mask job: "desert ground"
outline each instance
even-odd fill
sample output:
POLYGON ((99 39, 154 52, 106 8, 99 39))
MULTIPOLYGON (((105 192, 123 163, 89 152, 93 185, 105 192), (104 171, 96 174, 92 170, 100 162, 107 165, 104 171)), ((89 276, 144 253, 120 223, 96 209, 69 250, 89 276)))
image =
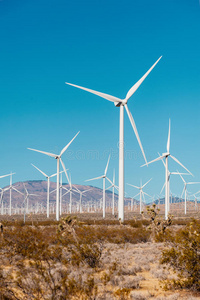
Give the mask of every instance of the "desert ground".
MULTIPOLYGON (((168 246, 166 241, 155 240, 151 226, 152 220, 145 211, 142 216, 136 212, 126 211, 124 224, 108 211, 103 221, 101 213, 87 213, 68 215, 63 215, 59 222, 55 222, 55 215, 51 215, 49 220, 44 214, 37 215, 31 214, 26 216, 25 223, 23 215, 1 216, 1 222, 3 229, 1 236, 0 258, 1 262, 0 274, 1 288, 1 299, 106 299, 134 299, 138 300, 155 299, 159 300, 164 299, 172 300, 181 299, 200 299, 200 293, 194 289, 179 288, 165 289, 165 280, 177 279, 177 274, 168 265, 160 263, 163 251, 168 246)), ((176 232, 188 225, 194 219, 199 220, 198 210, 185 216, 182 212, 174 213, 169 230, 176 232)), ((161 208, 160 220, 163 219, 163 212, 161 208)))

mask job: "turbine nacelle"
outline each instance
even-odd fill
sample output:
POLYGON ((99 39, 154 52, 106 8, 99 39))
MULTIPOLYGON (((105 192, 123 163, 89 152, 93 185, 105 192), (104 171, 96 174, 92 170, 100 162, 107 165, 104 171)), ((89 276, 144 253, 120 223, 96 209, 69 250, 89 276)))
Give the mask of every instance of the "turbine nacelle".
POLYGON ((162 153, 162 157, 163 156, 167 157, 170 156, 170 153, 166 152, 167 153, 162 153))
POLYGON ((114 105, 117 107, 119 107, 124 104, 121 102, 114 102, 114 105))

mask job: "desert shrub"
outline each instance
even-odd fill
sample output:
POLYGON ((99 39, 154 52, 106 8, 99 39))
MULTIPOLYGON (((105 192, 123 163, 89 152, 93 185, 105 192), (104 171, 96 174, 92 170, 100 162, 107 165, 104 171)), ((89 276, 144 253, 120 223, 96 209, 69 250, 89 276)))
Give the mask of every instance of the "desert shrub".
POLYGON ((148 206, 146 207, 147 211, 147 215, 149 216, 151 222, 148 228, 151 232, 151 238, 152 240, 157 242, 161 242, 165 241, 168 236, 169 232, 166 229, 173 224, 172 223, 173 216, 169 215, 168 216, 167 220, 163 220, 159 215, 159 211, 160 211, 156 206, 156 204, 151 205, 153 206, 148 206))
MULTIPOLYGON (((97 288, 95 284, 93 274, 87 273, 84 280, 81 276, 74 278, 69 276, 71 272, 71 268, 73 254, 70 247, 66 247, 59 241, 59 234, 57 234, 55 228, 48 228, 40 226, 35 227, 29 226, 14 226, 6 229, 4 236, 0 244, 0 262, 7 266, 5 270, 0 270, 0 297, 3 299, 22 299, 26 300, 33 299, 39 299, 43 300, 50 299, 70 299, 78 295, 82 295, 82 299, 91 299, 95 298, 97 288)), ((88 256, 89 250, 84 248, 81 253, 88 262, 88 264, 94 264, 90 260, 92 255, 88 256)))
POLYGON ((90 267, 93 268, 99 267, 102 253, 103 249, 103 245, 101 243, 91 244, 85 244, 77 243, 74 248, 71 249, 72 253, 72 258, 73 264, 79 265, 84 262, 90 267))
MULTIPOLYGON (((99 242, 103 243, 104 242, 108 243, 121 244, 128 243, 135 244, 141 242, 145 242, 149 241, 150 231, 142 227, 143 228, 133 228, 126 226, 104 226, 106 225, 98 226, 97 225, 91 226, 83 225, 81 226, 75 226, 74 228, 76 235, 76 237, 81 243, 88 244, 99 242)), ((73 236, 71 240, 70 241, 70 236, 69 231, 65 236, 66 244, 73 243, 73 236)), ((63 238, 64 236, 64 231, 63 233, 63 238)), ((64 238, 62 242, 64 243, 64 238)))
POLYGON ((109 273, 105 272, 104 271, 101 275, 101 280, 104 286, 106 286, 108 282, 109 282, 111 278, 109 273))
POLYGON ((117 298, 118 299, 123 300, 127 300, 128 297, 131 291, 131 289, 129 288, 120 288, 116 290, 114 294, 117 298))
POLYGON ((169 275, 169 271, 164 269, 158 269, 160 268, 155 269, 155 268, 151 270, 151 274, 156 278, 161 279, 159 280, 163 280, 167 279, 168 275, 169 275))
POLYGON ((169 280, 165 282, 165 288, 172 288, 170 287, 179 288, 185 288, 200 291, 200 223, 194 220, 184 228, 175 233, 168 242, 169 248, 164 250, 162 253, 161 263, 169 265, 177 274, 179 278, 169 280))

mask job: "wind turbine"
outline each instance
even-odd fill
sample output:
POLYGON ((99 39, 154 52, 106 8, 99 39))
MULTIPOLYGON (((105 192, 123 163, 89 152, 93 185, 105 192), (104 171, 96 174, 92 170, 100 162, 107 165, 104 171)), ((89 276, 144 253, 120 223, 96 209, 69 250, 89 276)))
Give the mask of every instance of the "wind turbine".
POLYGON ((10 217, 12 213, 12 190, 13 190, 18 193, 20 193, 20 191, 16 189, 16 186, 13 186, 12 183, 12 175, 16 174, 15 173, 11 173, 10 176, 10 185, 9 187, 4 189, 4 191, 8 191, 9 189, 10 193, 10 198, 9 209, 9 213, 10 217))
MULTIPOLYGON (((176 172, 170 172, 168 169, 168 185, 167 190, 168 188, 168 195, 170 192, 170 185, 169 187, 170 183, 169 185, 170 180, 170 176, 173 175, 181 175, 179 174, 184 175, 191 175, 188 173, 179 173, 178 171, 176 172)), ((169 201, 167 204, 167 216, 170 210, 170 202, 168 197, 168 201, 169 201)), ((162 193, 162 192, 166 184, 166 182, 165 182, 160 192, 161 195, 162 193)), ((162 158, 162 160, 164 167, 166 167, 165 162, 163 160, 162 158)), ((160 155, 159 152, 158 154, 160 155)))
POLYGON ((145 160, 147 163, 145 155, 139 136, 134 120, 131 113, 128 108, 127 103, 129 99, 136 91, 148 75, 156 65, 158 63, 162 56, 161 56, 146 73, 142 76, 140 80, 134 84, 128 92, 125 98, 121 99, 117 97, 100 92, 73 84, 66 82, 66 84, 70 85, 77 88, 81 89, 96 95, 109 101, 114 102, 115 106, 120 107, 120 111, 119 138, 119 215, 117 216, 120 218, 123 223, 124 219, 124 106, 125 108, 132 126, 139 144, 141 150, 145 160))
POLYGON ((140 195, 140 215, 142 211, 142 196, 145 194, 150 197, 151 197, 151 196, 144 192, 143 189, 152 179, 152 178, 143 185, 141 184, 139 187, 131 184, 127 184, 129 183, 126 184, 135 188, 139 189, 139 192, 135 197, 138 195, 140 195))
POLYGON ((29 196, 39 196, 35 194, 30 194, 27 189, 25 185, 25 183, 23 183, 25 191, 24 206, 25 208, 25 202, 27 205, 26 212, 28 215, 29 211, 29 196))
POLYGON ((91 188, 83 191, 81 191, 75 186, 74 186, 76 190, 77 190, 80 195, 79 206, 79 212, 82 213, 82 196, 85 196, 86 197, 84 194, 89 191, 92 190, 91 188))
POLYGON ((68 189, 63 186, 63 189, 67 190, 67 191, 63 196, 69 193, 70 193, 70 206, 69 204, 70 215, 72 212, 72 196, 73 192, 72 191, 78 192, 75 190, 73 190, 73 187, 71 183, 71 175, 68 176, 66 168, 63 161, 61 159, 61 163, 67 179, 69 184, 69 189, 68 189))
POLYGON ((119 190, 117 186, 115 184, 115 169, 113 172, 113 181, 111 181, 108 177, 107 179, 111 184, 111 186, 106 189, 108 189, 112 188, 112 213, 114 216, 115 212, 115 194, 114 189, 118 190, 117 191, 119 190))
POLYGON ((49 176, 37 167, 35 165, 31 164, 34 168, 35 168, 42 174, 47 178, 47 218, 49 218, 49 195, 50 193, 49 194, 50 188, 50 178, 51 178, 57 175, 57 173, 54 174, 49 176))
POLYGON ((109 156, 105 170, 103 175, 98 177, 86 180, 84 181, 90 181, 99 179, 103 179, 103 218, 105 218, 105 179, 107 178, 106 174, 107 176, 107 172, 110 159, 110 154, 109 156))
POLYGON ((169 180, 168 161, 168 157, 170 157, 176 162, 180 165, 189 173, 193 176, 191 172, 176 158, 170 154, 170 119, 169 121, 169 129, 168 133, 167 148, 167 152, 162 154, 162 155, 155 159, 143 165, 142 164, 142 168, 144 166, 162 159, 165 158, 165 219, 167 220, 168 216, 168 212, 169 194, 169 189, 168 191, 169 184, 169 180))
POLYGON ((195 206, 195 212, 197 210, 198 212, 198 201, 197 201, 199 197, 199 196, 196 195, 200 192, 197 192, 193 194, 193 195, 195 199, 194 198, 195 206))
POLYGON ((50 156, 56 159, 57 161, 57 185, 56 202, 56 220, 59 221, 59 175, 60 161, 62 165, 62 161, 61 157, 63 154, 67 149, 79 133, 80 131, 74 136, 74 137, 61 151, 59 155, 51 153, 38 150, 30 148, 27 148, 30 150, 45 154, 46 155, 50 156))
POLYGON ((200 182, 186 182, 183 177, 182 177, 180 173, 179 174, 184 184, 184 186, 181 196, 182 199, 183 193, 185 193, 185 215, 187 212, 187 207, 186 209, 187 201, 187 185, 190 184, 188 185, 193 184, 200 184, 200 182))
POLYGON ((2 192, 1 197, 1 201, 3 204, 2 200, 3 202, 3 192, 9 190, 10 190, 10 208, 9 215, 11 215, 11 198, 12 196, 11 189, 15 189, 12 187, 12 175, 16 173, 11 173, 9 174, 8 174, 0 176, 0 179, 6 177, 10 176, 10 186, 8 188, 2 189, 1 188, 2 192))

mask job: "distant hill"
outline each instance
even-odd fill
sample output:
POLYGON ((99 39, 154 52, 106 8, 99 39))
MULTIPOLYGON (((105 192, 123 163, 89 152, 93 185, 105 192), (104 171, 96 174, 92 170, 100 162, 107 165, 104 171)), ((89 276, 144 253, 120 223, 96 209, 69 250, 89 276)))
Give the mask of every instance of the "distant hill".
MULTIPOLYGON (((37 202, 41 203, 46 207, 47 195, 47 181, 41 180, 34 180, 32 181, 18 182, 12 185, 17 189, 24 194, 24 184, 29 194, 36 194, 38 196, 32 196, 30 195, 29 200, 29 204, 32 205, 36 204, 37 202)), ((73 189, 77 188, 81 191, 84 191, 90 189, 88 192, 86 192, 82 198, 82 204, 86 203, 91 200, 93 203, 98 202, 102 198, 102 194, 103 190, 99 188, 90 185, 84 186, 86 185, 78 185, 73 185, 73 189)), ((24 196, 20 194, 13 190, 12 191, 12 206, 15 207, 15 205, 20 206, 22 205, 24 200, 24 196)), ((50 203, 56 202, 56 182, 50 182, 50 203)), ((10 197, 10 191, 5 191, 3 197, 3 201, 7 207, 9 205, 10 197)), ((106 190, 106 202, 111 204, 112 198, 112 190, 106 190)), ((80 198, 80 194, 74 191, 72 197, 74 205, 80 198)), ((62 189, 63 198, 63 202, 69 202, 69 193, 65 195, 66 191, 65 189, 62 189)), ((131 198, 125 198, 125 204, 130 203, 131 198)), ((69 189, 69 184, 63 184, 63 188, 69 189)), ((118 196, 119 195, 115 194, 115 201, 118 201, 118 196)), ((10 186, 4 187, 6 188, 10 186)))
MULTIPOLYGON (((38 196, 29 196, 29 204, 34 205, 38 202, 44 206, 46 206, 47 194, 47 181, 41 180, 34 180, 32 181, 18 182, 13 185, 13 187, 16 187, 20 192, 24 194, 24 183, 29 194, 35 194, 38 196)), ((77 188, 81 191, 84 191, 90 189, 88 192, 86 192, 82 198, 83 205, 91 201, 94 203, 98 203, 102 198, 102 189, 91 185, 78 185, 73 185, 73 189, 77 188)), ((20 194, 13 190, 12 191, 12 207, 18 206, 22 206, 24 200, 24 196, 20 194)), ((50 203, 55 203, 56 199, 56 182, 50 182, 50 203)), ((112 190, 106 190, 106 204, 111 206, 112 200, 112 190)), ((9 206, 10 196, 9 191, 5 191, 3 197, 3 201, 5 206, 9 206)), ((80 198, 80 194, 76 192, 73 192, 72 199, 74 204, 78 203, 80 198)), ((69 193, 65 195, 66 190, 62 189, 63 199, 63 203, 69 203, 69 193)), ((176 197, 170 197, 170 202, 175 203, 185 201, 176 197)), ((165 204, 165 198, 155 199, 154 203, 159 204, 165 204)), ((125 197, 125 205, 130 204, 131 198, 125 197)), ((62 184, 67 189, 69 189, 69 184, 62 184)), ((119 200, 118 199, 118 194, 115 194, 115 201, 119 200)), ((133 200, 138 204, 140 202, 137 200, 133 200)), ((150 205, 154 202, 150 202, 146 205, 150 205)))

